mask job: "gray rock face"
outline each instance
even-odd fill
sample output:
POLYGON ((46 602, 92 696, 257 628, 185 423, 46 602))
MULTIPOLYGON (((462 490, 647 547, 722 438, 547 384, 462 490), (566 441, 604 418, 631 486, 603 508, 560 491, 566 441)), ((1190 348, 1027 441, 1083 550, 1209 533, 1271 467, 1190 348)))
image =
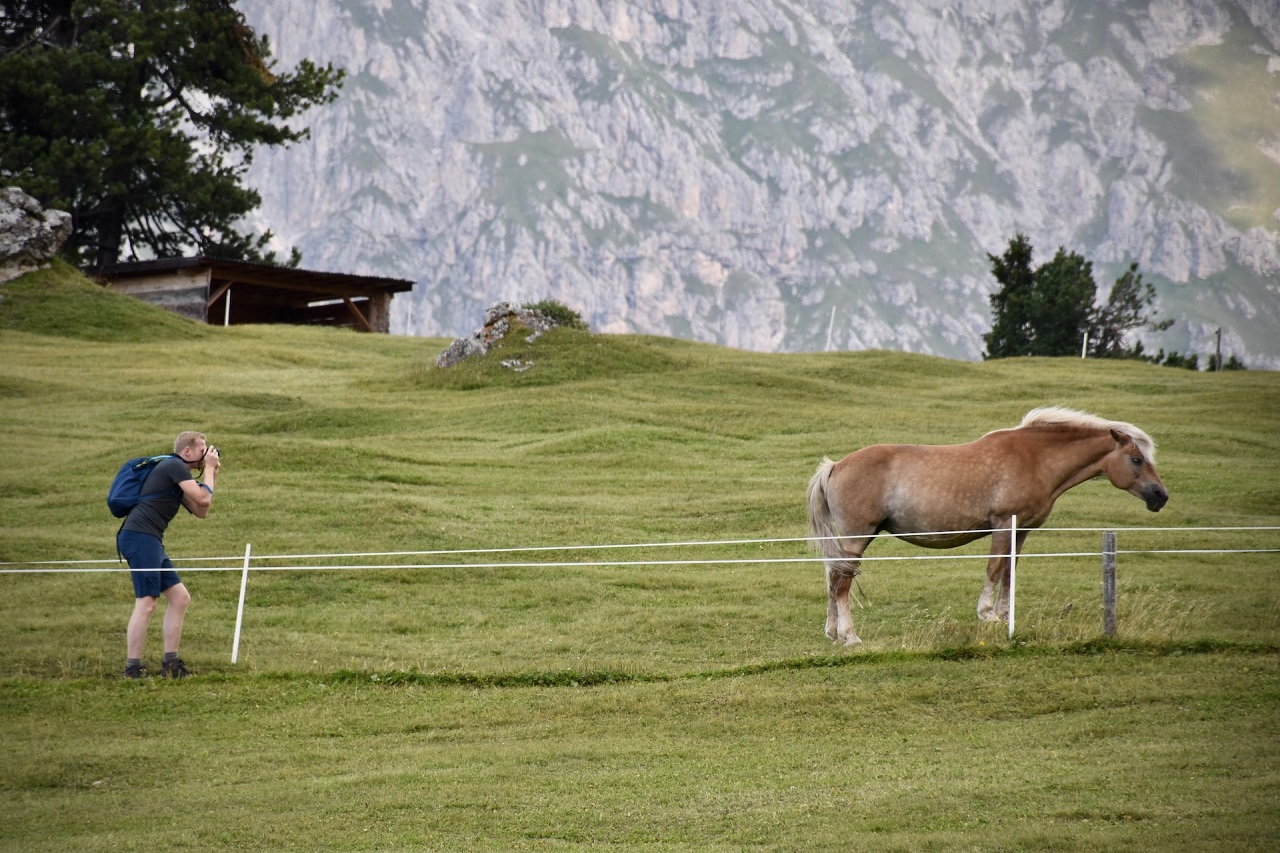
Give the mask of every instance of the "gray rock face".
POLYGON ((1207 353, 1219 327, 1225 352, 1258 367, 1280 367, 1280 7, 1271 0, 1164 0, 1149 4, 1014 0, 960 6, 900 0, 484 0, 473 3, 246 0, 239 5, 286 66, 305 58, 344 65, 350 74, 338 102, 304 116, 313 138, 291 149, 260 152, 249 177, 264 197, 261 220, 313 266, 414 279, 419 286, 394 300, 393 332, 457 336, 492 302, 556 299, 580 312, 595 331, 673 335, 762 351, 891 348, 976 360, 990 324, 988 253, 1000 254, 1018 231, 1029 236, 1041 264, 1061 246, 1092 259, 1102 299, 1131 260, 1158 289, 1158 312, 1177 321, 1169 331, 1146 337, 1148 348, 1207 353))
POLYGON ((35 199, 16 187, 0 188, 0 284, 48 265, 71 233, 72 219, 69 213, 57 210, 44 210, 35 199))
MULTIPOLYGON (((437 367, 448 368, 472 356, 486 354, 510 332, 512 324, 517 323, 531 330, 530 341, 559 324, 538 311, 516 307, 506 302, 498 302, 488 307, 484 314, 482 325, 470 335, 458 338, 437 357, 437 367)), ((520 371, 524 364, 510 365, 503 361, 503 365, 520 371)))

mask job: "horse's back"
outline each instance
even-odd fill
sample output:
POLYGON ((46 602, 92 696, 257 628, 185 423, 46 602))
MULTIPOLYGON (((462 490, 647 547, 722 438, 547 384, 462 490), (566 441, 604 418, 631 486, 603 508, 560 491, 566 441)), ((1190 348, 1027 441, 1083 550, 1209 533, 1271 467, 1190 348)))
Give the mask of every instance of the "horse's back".
POLYGON ((854 479, 870 484, 886 481, 904 473, 914 473, 924 470, 954 449, 965 446, 898 444, 879 444, 862 448, 849 454, 838 461, 831 472, 830 479, 854 479))
POLYGON ((887 479, 904 476, 918 477, 927 480, 965 475, 977 475, 987 468, 994 467, 1002 452, 998 435, 992 434, 971 442, 951 445, 891 444, 872 445, 853 452, 838 461, 830 478, 887 479))

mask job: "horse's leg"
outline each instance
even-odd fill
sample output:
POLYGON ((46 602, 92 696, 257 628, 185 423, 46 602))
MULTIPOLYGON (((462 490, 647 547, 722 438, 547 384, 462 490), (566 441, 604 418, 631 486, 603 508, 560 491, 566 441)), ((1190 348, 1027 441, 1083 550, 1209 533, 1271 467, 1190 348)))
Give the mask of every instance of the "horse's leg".
POLYGON ((809 484, 808 494, 810 542, 823 554, 828 594, 828 605, 824 633, 833 640, 850 646, 862 642, 854 630, 850 605, 850 593, 853 580, 859 572, 860 559, 883 516, 873 490, 863 488, 851 489, 850 484, 856 484, 863 478, 857 466, 839 468, 845 463, 833 463, 825 459, 809 484))
POLYGON ((844 557, 840 559, 829 559, 825 560, 828 589, 828 606, 825 633, 831 640, 848 645, 861 644, 860 639, 854 629, 851 611, 851 587, 855 576, 860 573, 859 561, 867 543, 866 538, 856 538, 843 548, 844 557))
POLYGON ((1007 568, 1008 560, 1007 556, 999 556, 993 553, 988 562, 985 585, 977 603, 977 614, 979 619, 985 621, 999 621, 998 608, 1001 602, 1003 591, 1007 584, 1007 568))
POLYGON ((861 640, 856 633, 853 624, 851 610, 851 587, 854 575, 840 572, 829 572, 829 601, 826 633, 828 637, 847 646, 860 644, 861 640))
MULTIPOLYGON (((825 626, 825 635, 833 641, 837 639, 838 616, 837 599, 839 595, 837 579, 832 570, 831 561, 825 561, 826 579, 828 590, 828 605, 825 626)), ((846 583, 845 595, 850 594, 846 583)))
MULTIPOLYGON (((1009 611, 1010 561, 1009 557, 1011 537, 1009 529, 993 531, 991 550, 987 570, 987 579, 977 604, 977 616, 984 621, 1007 621, 1009 611)), ((1018 530, 1016 542, 1016 553, 1020 552, 1026 537, 1026 531, 1018 530)))

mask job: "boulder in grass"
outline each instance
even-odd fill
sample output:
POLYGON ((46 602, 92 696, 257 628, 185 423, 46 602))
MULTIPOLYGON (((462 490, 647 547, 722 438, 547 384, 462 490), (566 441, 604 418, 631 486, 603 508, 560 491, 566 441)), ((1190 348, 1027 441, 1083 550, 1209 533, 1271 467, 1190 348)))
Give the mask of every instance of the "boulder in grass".
POLYGON ((6 282, 26 273, 48 267, 70 234, 73 226, 70 213, 58 210, 44 210, 38 201, 17 187, 0 188, 0 283, 6 282))
POLYGON ((520 324, 533 331, 528 340, 533 340, 548 330, 565 324, 561 319, 534 307, 525 306, 517 307, 508 302, 496 302, 486 309, 482 325, 470 335, 458 338, 438 356, 436 366, 442 368, 454 366, 469 357, 487 353, 507 335, 514 324, 520 324))

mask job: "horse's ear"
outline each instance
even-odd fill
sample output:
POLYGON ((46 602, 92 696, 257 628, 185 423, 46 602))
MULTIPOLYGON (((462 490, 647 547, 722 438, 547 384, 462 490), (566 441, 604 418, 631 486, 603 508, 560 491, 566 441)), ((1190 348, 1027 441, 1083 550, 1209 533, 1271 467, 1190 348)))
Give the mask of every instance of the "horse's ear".
POLYGON ((1111 437, 1120 445, 1126 445, 1132 442, 1132 439, 1124 433, 1114 428, 1110 429, 1111 437))

